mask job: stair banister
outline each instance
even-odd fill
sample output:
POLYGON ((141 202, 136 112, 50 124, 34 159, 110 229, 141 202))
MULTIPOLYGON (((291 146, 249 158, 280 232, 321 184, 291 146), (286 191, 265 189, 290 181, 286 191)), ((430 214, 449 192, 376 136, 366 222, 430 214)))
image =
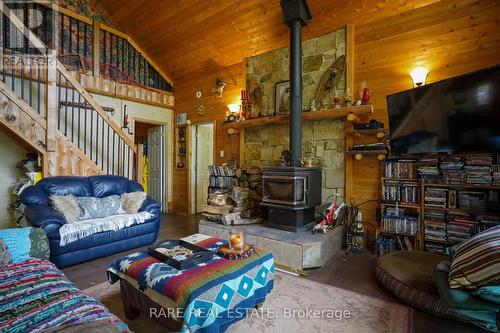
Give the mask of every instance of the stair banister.
MULTIPOLYGON (((53 60, 55 62, 57 71, 49 71, 52 67, 47 65, 47 69, 55 78, 58 71, 84 98, 85 101, 91 105, 94 109, 135 154, 137 151, 133 140, 119 128, 109 116, 86 90, 82 88, 78 81, 72 76, 55 57, 53 60)), ((7 7, 3 1, 0 1, 0 9, 11 22, 30 42, 34 46, 41 49, 45 49, 46 47, 44 43, 26 27, 12 11, 7 7)), ((46 99, 54 99, 54 101, 46 101, 46 105, 51 106, 52 110, 47 108, 47 114, 50 110, 54 115, 47 115, 47 119, 51 118, 55 119, 54 106, 55 104, 57 109, 57 99, 56 94, 52 93, 53 94, 46 93, 46 99)), ((47 143, 51 142, 55 142, 55 129, 52 130, 47 127, 47 143)), ((54 79, 53 84, 56 85, 56 80, 54 79)), ((53 59, 48 59, 49 64, 52 60, 53 59)), ((55 147, 49 147, 53 149, 55 147)))

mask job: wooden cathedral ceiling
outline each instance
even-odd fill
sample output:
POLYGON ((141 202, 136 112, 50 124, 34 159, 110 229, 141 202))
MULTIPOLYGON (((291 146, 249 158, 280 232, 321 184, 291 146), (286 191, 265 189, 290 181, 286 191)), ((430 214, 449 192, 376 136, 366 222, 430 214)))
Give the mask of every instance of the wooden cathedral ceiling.
MULTIPOLYGON (((133 38, 163 70, 175 80, 186 79, 192 75, 198 75, 239 63, 246 57, 264 53, 288 45, 289 37, 288 30, 283 21, 279 0, 137 0, 133 1, 113 0, 90 0, 93 6, 100 11, 114 24, 133 38)), ((314 18, 304 30, 304 39, 316 37, 335 30, 346 24, 362 25, 440 1, 438 0, 307 0, 314 18)))

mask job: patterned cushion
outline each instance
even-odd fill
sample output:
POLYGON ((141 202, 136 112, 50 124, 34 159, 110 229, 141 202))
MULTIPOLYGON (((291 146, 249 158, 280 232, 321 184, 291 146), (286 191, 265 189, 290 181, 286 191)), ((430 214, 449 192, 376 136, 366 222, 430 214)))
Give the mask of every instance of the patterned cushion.
POLYGON ((0 230, 0 239, 5 243, 12 258, 12 262, 15 263, 21 262, 27 260, 29 257, 30 249, 30 245, 29 234, 32 228, 13 228, 11 229, 4 229, 0 230))
POLYGON ((34 258, 40 259, 49 260, 50 256, 50 252, 49 243, 47 236, 43 229, 39 228, 31 228, 29 235, 30 243, 30 248, 29 257, 34 258))
POLYGON ((81 220, 90 219, 101 218, 113 215, 126 213, 124 212, 119 195, 113 195, 104 198, 88 197, 77 197, 76 199, 81 210, 80 214, 78 218, 81 220))
POLYGON ((146 193, 144 192, 132 192, 130 193, 123 193, 121 196, 121 200, 123 207, 127 214, 134 214, 138 213, 139 210, 144 202, 146 198, 146 193))
POLYGON ((7 265, 12 263, 12 259, 7 247, 6 243, 2 240, 0 238, 0 266, 2 266, 7 265))
POLYGON ((448 280, 451 288, 463 288, 471 290, 475 290, 481 286, 500 284, 500 225, 480 233, 458 245, 453 257, 451 269, 448 280))
POLYGON ((0 230, 0 255, 4 261, 7 255, 2 250, 2 244, 5 246, 11 259, 10 263, 16 263, 24 261, 30 258, 49 259, 50 253, 48 239, 43 229, 30 227, 28 228, 17 228, 0 230))
POLYGON ((72 195, 67 195, 63 196, 57 195, 53 195, 49 197, 55 210, 62 214, 65 218, 67 223, 71 223, 75 222, 80 214, 80 208, 77 202, 75 197, 72 195))

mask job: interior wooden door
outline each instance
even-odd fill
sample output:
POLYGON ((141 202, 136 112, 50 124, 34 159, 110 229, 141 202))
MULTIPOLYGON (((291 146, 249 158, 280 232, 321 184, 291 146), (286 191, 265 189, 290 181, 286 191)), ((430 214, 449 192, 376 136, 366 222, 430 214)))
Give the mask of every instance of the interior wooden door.
POLYGON ((149 175, 148 180, 148 195, 153 199, 162 204, 163 202, 163 143, 162 126, 158 126, 150 129, 148 129, 148 139, 147 143, 148 157, 148 171, 149 175))
POLYGON ((202 125, 198 125, 196 131, 196 157, 195 155, 196 163, 196 182, 195 186, 196 192, 196 213, 203 212, 202 206, 206 205, 208 196, 209 176, 208 167, 213 164, 213 124, 204 124, 202 125))

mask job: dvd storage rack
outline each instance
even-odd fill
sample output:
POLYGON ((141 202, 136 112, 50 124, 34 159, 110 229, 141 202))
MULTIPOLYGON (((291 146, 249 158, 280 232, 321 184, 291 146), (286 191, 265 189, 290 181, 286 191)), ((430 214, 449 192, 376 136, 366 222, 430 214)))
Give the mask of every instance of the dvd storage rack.
POLYGON ((446 248, 465 240, 479 232, 500 224, 500 160, 493 158, 493 154, 477 154, 471 155, 457 154, 423 156, 413 159, 404 158, 385 161, 384 176, 381 180, 381 208, 382 214, 380 224, 376 231, 377 244, 377 254, 395 250, 408 248, 408 240, 417 250, 444 253, 446 248), (414 223, 416 217, 419 227, 415 235, 410 223, 410 233, 408 233, 408 222, 414 223))
POLYGON ((381 181, 382 199, 381 207, 382 215, 379 227, 376 230, 376 249, 377 255, 381 255, 385 253, 403 249, 420 249, 421 245, 420 237, 421 203, 421 185, 417 175, 418 160, 412 159, 401 159, 399 160, 388 160, 384 162, 384 176, 381 181))

